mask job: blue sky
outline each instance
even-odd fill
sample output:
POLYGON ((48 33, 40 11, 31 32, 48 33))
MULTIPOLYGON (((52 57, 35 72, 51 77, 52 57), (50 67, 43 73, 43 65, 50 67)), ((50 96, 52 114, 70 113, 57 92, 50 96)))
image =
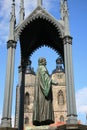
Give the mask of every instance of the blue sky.
MULTIPOLYGON (((74 75, 75 87, 76 99, 77 109, 78 119, 82 121, 82 123, 86 124, 86 119, 85 119, 87 111, 87 62, 86 58, 87 54, 87 26, 86 28, 87 20, 87 0, 68 0, 69 13, 70 25, 70 31, 71 35, 73 38, 73 43, 72 47, 73 51, 73 57, 74 75)), ((3 102, 4 90, 5 81, 6 69, 7 52, 6 43, 8 39, 9 31, 9 23, 11 7, 11 0, 2 0, 4 1, 0 1, 0 119, 2 115, 3 102)), ((37 69, 37 63, 38 57, 44 56, 47 60, 47 67, 50 73, 51 73, 53 69, 55 69, 56 66, 55 61, 58 55, 52 49, 45 47, 44 47, 40 49, 36 51, 35 51, 31 57, 32 63, 32 67, 34 67, 35 72, 37 69)), ((60 11, 59 6, 59 0, 43 0, 43 6, 57 19, 61 18, 60 17, 59 12, 60 11)), ((13 102, 12 117, 14 117, 15 97, 16 86, 18 83, 18 68, 20 61, 20 49, 19 42, 17 45, 16 52, 14 78, 14 83, 13 102)), ((25 0, 25 2, 26 16, 27 16, 35 9, 37 0, 25 0)), ((19 1, 16 0, 16 12, 17 22, 18 24, 19 16, 19 1)))

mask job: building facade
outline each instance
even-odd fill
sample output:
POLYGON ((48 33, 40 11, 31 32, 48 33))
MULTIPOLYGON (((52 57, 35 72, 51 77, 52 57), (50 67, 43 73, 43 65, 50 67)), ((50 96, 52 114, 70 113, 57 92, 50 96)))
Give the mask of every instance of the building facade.
MULTIPOLYGON (((53 71, 51 75, 51 77, 52 79, 57 81, 58 83, 58 85, 57 86, 53 85, 52 87, 53 95, 53 100, 54 116, 55 122, 66 122, 67 116, 66 98, 66 91, 65 78, 65 74, 62 60, 60 59, 62 58, 58 58, 56 61, 56 67, 53 71)), ((31 67, 31 63, 30 61, 26 69, 25 76, 25 85, 24 102, 24 126, 32 126, 33 109, 34 93, 35 77, 35 73, 33 69, 31 67)), ((19 103, 19 93, 20 87, 21 86, 17 85, 16 92, 16 104, 15 121, 15 127, 18 127, 18 123, 19 103)))

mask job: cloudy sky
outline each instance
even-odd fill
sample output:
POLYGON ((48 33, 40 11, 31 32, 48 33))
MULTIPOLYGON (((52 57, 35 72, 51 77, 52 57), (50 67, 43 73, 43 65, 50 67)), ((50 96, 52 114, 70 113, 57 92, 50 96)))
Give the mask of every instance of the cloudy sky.
MULTIPOLYGON (((73 58, 74 72, 75 90, 76 96, 77 112, 78 116, 78 120, 81 120, 84 124, 86 123, 87 103, 87 59, 87 35, 87 11, 87 0, 68 0, 69 13, 70 23, 70 29, 71 35, 73 38, 73 48, 72 46, 73 52, 73 58)), ((12 0, 2 0, 4 1, 0 1, 0 119, 2 115, 4 91, 5 80, 6 68, 7 52, 6 43, 8 39, 9 31, 9 25, 11 6, 12 0)), ((46 57, 47 61, 47 67, 50 73, 51 73, 54 68, 55 70, 56 63, 55 65, 55 61, 58 55, 50 48, 44 47, 42 47, 42 48, 38 50, 31 56, 32 64, 36 72, 38 56, 39 57, 42 56, 46 57), (50 56, 51 54, 51 58, 50 56)), ((60 11, 59 6, 59 0, 43 0, 43 7, 49 12, 57 19, 61 18, 60 17, 59 12, 60 11)), ((18 43, 16 51, 15 65, 14 82, 13 101, 12 117, 14 118, 15 96, 16 86, 18 83, 18 68, 20 61, 20 47, 18 43)), ((34 10, 37 5, 37 0, 25 0, 25 17, 26 17, 34 10)), ((20 1, 16 0, 16 13, 17 25, 19 21, 19 6, 20 1)))

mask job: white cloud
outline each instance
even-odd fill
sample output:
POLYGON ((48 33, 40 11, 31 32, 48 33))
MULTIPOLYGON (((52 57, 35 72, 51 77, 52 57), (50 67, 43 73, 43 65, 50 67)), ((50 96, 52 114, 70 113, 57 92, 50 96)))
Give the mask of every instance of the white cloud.
POLYGON ((52 0, 49 1, 45 0, 43 2, 44 7, 49 11, 52 7, 53 3, 52 5, 52 0))
POLYGON ((76 95, 76 99, 77 109, 78 113, 87 113, 87 87, 85 87, 77 91, 76 95))
POLYGON ((8 35, 9 29, 8 22, 9 24, 9 20, 10 14, 9 16, 10 8, 10 0, 7 1, 7 0, 2 1, 4 2, 0 2, 1 9, 0 10, 0 45, 4 43, 6 43, 8 35))
MULTIPOLYGON (((8 41, 9 29, 9 25, 10 15, 12 3, 12 0, 2 0, 4 1, 0 1, 0 45, 4 43, 6 43, 7 39, 8 41)), ((25 8, 25 16, 27 16, 34 10, 37 5, 37 0, 26 0, 25 2, 24 0, 25 8)), ((16 0, 15 5, 16 3, 16 14, 17 24, 19 20, 19 15, 20 5, 20 1, 16 0)), ((51 6, 51 2, 46 1, 44 4, 44 5, 47 9, 48 10, 49 10, 51 6)))
POLYGON ((26 0, 25 5, 25 15, 28 16, 31 12, 32 11, 34 10, 37 4, 37 0, 31 0, 33 1, 29 0, 26 0))

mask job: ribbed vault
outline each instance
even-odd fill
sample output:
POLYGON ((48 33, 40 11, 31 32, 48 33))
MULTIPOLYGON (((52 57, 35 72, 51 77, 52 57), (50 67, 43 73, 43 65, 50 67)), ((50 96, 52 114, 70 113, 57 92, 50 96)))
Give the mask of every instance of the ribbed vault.
POLYGON ((63 44, 63 42, 60 34, 60 30, 51 22, 46 19, 40 18, 40 17, 27 24, 23 29, 20 35, 20 39, 21 51, 21 55, 24 57, 29 57, 35 50, 44 45, 45 45, 53 49, 61 55, 64 60, 63 44))

